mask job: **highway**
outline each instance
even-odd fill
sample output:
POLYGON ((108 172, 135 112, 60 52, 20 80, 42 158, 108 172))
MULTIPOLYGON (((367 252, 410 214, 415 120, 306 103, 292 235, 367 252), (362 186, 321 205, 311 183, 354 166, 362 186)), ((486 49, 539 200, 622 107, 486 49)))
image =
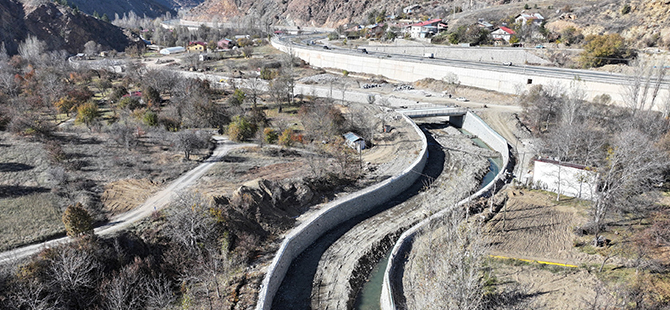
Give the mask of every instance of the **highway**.
MULTIPOLYGON (((591 70, 579 69, 571 69, 563 68, 513 64, 512 66, 505 66, 501 63, 467 61, 450 59, 434 58, 428 58, 403 54, 397 54, 376 52, 370 51, 366 54, 358 50, 344 48, 328 45, 329 49, 324 49, 323 45, 308 45, 306 40, 292 36, 285 36, 278 39, 281 41, 304 48, 334 53, 353 54, 363 57, 370 57, 395 60, 408 62, 431 63, 438 65, 442 65, 447 64, 455 67, 484 70, 495 72, 500 72, 520 74, 526 75, 530 77, 537 76, 566 79, 575 79, 585 81, 624 85, 630 82, 630 77, 625 75, 591 70)), ((670 79, 666 78, 663 84, 670 84, 670 79)))

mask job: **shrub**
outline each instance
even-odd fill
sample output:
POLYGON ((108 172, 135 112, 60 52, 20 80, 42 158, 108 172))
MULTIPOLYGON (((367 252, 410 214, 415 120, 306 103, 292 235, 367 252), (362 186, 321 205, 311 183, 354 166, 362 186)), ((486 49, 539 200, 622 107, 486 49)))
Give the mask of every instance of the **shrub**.
POLYGON ((255 125, 247 120, 244 116, 235 116, 230 124, 229 124, 227 132, 229 137, 232 141, 243 141, 252 137, 253 137, 257 129, 255 125))
POLYGON ((66 113, 68 114, 72 112, 76 109, 77 103, 75 100, 70 98, 66 96, 66 97, 61 98, 55 102, 54 101, 54 106, 55 106, 59 113, 66 113))
POLYGON ((276 131, 270 128, 265 128, 264 130, 265 142, 269 144, 273 144, 277 142, 278 138, 278 135, 276 131))
POLYGON ((143 123, 148 126, 157 126, 158 124, 158 116, 155 112, 151 111, 147 111, 144 115, 142 119, 143 123))
POLYGON ((278 140, 279 145, 286 147, 290 147, 293 145, 294 141, 294 132, 293 130, 289 128, 290 129, 285 129, 279 137, 278 140))
POLYGON ((232 106, 239 106, 243 103, 246 96, 246 94, 240 89, 236 89, 232 95, 227 100, 228 104, 232 106))
POLYGON ((124 97, 118 102, 117 107, 120 109, 127 109, 132 111, 141 107, 141 104, 139 98, 134 96, 127 96, 129 97, 124 97))
POLYGON ((580 62, 582 66, 586 68, 591 67, 599 67, 607 64, 626 63, 628 59, 634 57, 634 53, 630 50, 629 50, 623 37, 617 33, 601 35, 590 35, 585 38, 586 43, 584 46, 584 50, 580 55, 580 62))
POLYGON ((73 237, 78 237, 93 234, 93 222, 92 218, 86 209, 84 209, 81 203, 75 203, 77 204, 68 206, 63 214, 62 219, 64 225, 68 236, 73 237))
POLYGON ((77 116, 75 120, 78 124, 84 123, 88 128, 99 115, 98 105, 92 102, 89 102, 81 105, 77 108, 77 116))
POLYGON ((278 74, 278 72, 269 68, 265 67, 263 69, 262 67, 260 74, 260 78, 264 80, 273 80, 278 74))
POLYGON ((159 92, 154 88, 149 86, 144 89, 142 95, 142 100, 149 106, 155 106, 160 104, 162 100, 162 99, 159 92))

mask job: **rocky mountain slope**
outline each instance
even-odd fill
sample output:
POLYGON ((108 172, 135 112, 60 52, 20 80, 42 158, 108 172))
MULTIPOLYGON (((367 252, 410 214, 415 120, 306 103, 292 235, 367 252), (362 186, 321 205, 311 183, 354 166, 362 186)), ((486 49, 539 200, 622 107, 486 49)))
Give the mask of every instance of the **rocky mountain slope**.
POLYGON ((186 19, 201 21, 225 21, 245 16, 257 22, 279 25, 316 26, 334 27, 351 23, 367 23, 370 13, 385 11, 386 15, 401 15, 403 7, 418 3, 422 6, 409 17, 415 19, 433 17, 448 19, 450 25, 476 23, 479 17, 496 23, 525 11, 530 12, 539 12, 548 18, 548 28, 557 32, 572 25, 586 35, 613 32, 620 33, 635 44, 650 46, 670 46, 670 0, 633 0, 629 1, 607 0, 579 0, 530 1, 518 0, 438 1, 425 2, 419 1, 412 2, 397 0, 368 0, 362 1, 340 0, 205 0, 202 4, 193 9, 187 14, 186 19), (453 14, 454 7, 458 13, 453 14))
POLYGON ((82 13, 77 13, 73 9, 49 2, 40 4, 35 6, 22 4, 15 0, 0 0, 0 40, 4 45, 10 55, 17 54, 19 44, 31 35, 45 42, 49 50, 65 50, 70 53, 82 52, 85 43, 92 40, 100 44, 103 49, 114 49, 121 52, 132 42, 123 32, 120 28, 82 13))
POLYGON ((69 0, 68 3, 74 4, 82 11, 88 14, 99 13, 100 15, 107 14, 110 19, 114 18, 115 14, 122 16, 132 11, 140 17, 145 16, 152 18, 159 17, 168 13, 175 15, 177 10, 184 8, 191 8, 201 4, 204 0, 119 0, 111 1, 89 0, 69 0))

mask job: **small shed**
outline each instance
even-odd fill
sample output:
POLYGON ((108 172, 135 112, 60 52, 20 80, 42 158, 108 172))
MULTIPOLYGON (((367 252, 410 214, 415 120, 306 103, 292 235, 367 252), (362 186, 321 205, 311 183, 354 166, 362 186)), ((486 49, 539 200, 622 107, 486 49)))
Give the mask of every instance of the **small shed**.
POLYGON ((175 47, 171 47, 165 48, 160 50, 159 53, 163 55, 167 55, 181 53, 185 52, 187 50, 183 47, 179 46, 175 47))
POLYGON ((365 149, 366 143, 365 145, 365 140, 361 137, 357 135, 352 132, 348 132, 343 135, 343 136, 345 140, 345 143, 350 147, 354 149, 358 152, 360 152, 365 149))

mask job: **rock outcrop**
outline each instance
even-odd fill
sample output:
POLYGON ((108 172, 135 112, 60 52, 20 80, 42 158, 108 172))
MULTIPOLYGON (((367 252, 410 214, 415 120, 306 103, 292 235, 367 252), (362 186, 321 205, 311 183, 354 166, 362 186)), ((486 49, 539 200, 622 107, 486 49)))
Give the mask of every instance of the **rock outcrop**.
POLYGON ((34 6, 24 5, 15 0, 0 0, 0 40, 4 45, 10 55, 18 53, 18 45, 31 35, 46 43, 49 50, 65 50, 71 54, 82 52, 84 44, 89 41, 94 41, 101 45, 103 49, 114 49, 121 52, 129 45, 133 43, 123 32, 120 28, 67 7, 48 2, 34 6))

